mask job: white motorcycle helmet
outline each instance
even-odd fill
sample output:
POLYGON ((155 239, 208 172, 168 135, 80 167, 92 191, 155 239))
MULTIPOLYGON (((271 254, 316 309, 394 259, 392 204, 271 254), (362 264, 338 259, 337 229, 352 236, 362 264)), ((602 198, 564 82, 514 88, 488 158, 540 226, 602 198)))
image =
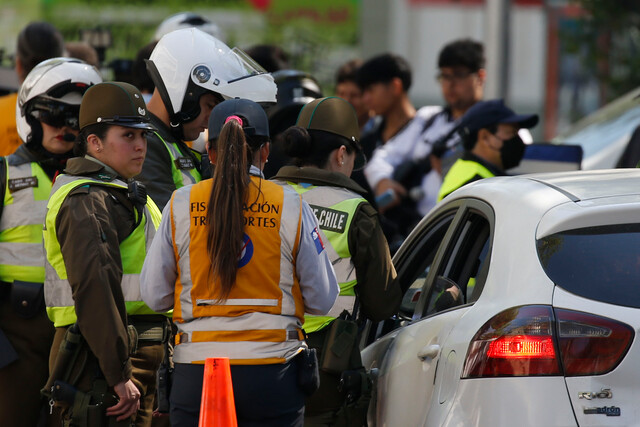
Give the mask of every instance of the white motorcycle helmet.
POLYGON ((42 128, 40 121, 55 127, 67 126, 73 129, 78 129, 78 121, 79 109, 83 95, 90 86, 102 82, 102 77, 96 68, 77 59, 59 57, 46 60, 38 64, 27 76, 20 89, 16 106, 16 120, 18 133, 22 141, 31 148, 42 149, 42 128))
POLYGON ((191 12, 182 12, 170 16, 163 21, 158 27, 154 35, 153 41, 158 41, 165 35, 178 29, 191 28, 197 28, 218 39, 224 41, 225 39, 223 33, 217 24, 198 14, 191 12))
POLYGON ((238 48, 232 49, 219 40, 195 28, 187 28, 174 31, 162 37, 153 51, 147 63, 148 72, 155 84, 169 115, 172 128, 179 128, 184 123, 195 119, 200 113, 199 99, 204 93, 215 93, 222 99, 245 98, 261 104, 272 104, 276 102, 277 87, 272 76, 238 48))

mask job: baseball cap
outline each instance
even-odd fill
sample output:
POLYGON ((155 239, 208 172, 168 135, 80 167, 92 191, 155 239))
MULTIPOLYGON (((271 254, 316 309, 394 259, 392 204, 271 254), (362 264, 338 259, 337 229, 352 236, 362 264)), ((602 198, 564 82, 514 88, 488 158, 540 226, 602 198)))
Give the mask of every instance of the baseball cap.
POLYGON ((93 86, 84 94, 80 108, 79 117, 80 129, 93 124, 102 123, 122 126, 132 128, 155 130, 151 123, 142 94, 135 86, 122 82, 104 82, 93 86))
POLYGON ((296 124, 297 126, 302 127, 308 130, 314 130, 328 132, 345 139, 347 144, 356 150, 356 157, 354 165, 354 169, 361 169, 366 163, 366 157, 359 142, 360 133, 358 123, 357 116, 353 107, 348 101, 338 97, 327 97, 317 99, 305 105, 300 112, 296 124))
POLYGON ((480 101, 473 105, 464 115, 461 120, 460 127, 468 133, 476 132, 481 129, 490 127, 499 124, 512 124, 516 125, 520 128, 530 128, 538 124, 539 118, 537 114, 525 115, 519 115, 505 105, 503 99, 494 99, 496 100, 480 101))
POLYGON ((208 124, 209 140, 214 140, 218 138, 223 127, 229 117, 236 116, 242 120, 242 126, 246 135, 251 136, 260 136, 269 137, 269 126, 267 116, 263 108, 256 102, 246 99, 235 98, 223 101, 215 106, 212 111, 208 124))

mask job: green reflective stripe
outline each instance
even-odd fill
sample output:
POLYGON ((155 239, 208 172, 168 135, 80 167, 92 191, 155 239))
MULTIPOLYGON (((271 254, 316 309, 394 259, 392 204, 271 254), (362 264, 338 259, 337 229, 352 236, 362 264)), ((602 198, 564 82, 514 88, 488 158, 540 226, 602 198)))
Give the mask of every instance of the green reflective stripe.
POLYGON ((334 320, 334 317, 324 316, 305 315, 304 318, 303 330, 307 333, 315 332, 320 330, 327 326, 328 324, 334 320))
POLYGON ((186 185, 196 183, 202 180, 201 174, 197 170, 195 167, 188 170, 182 170, 177 168, 175 161, 180 157, 184 157, 180 151, 177 144, 172 142, 168 142, 163 139, 160 134, 156 132, 156 136, 163 142, 171 158, 171 166, 172 178, 177 189, 186 185), (191 181, 185 184, 185 178, 191 181))
POLYGON ((453 165, 447 174, 444 179, 438 195, 438 202, 446 196, 464 185, 475 176, 478 175, 485 178, 496 176, 484 166, 477 162, 469 160, 458 159, 453 165))
POLYGON ((75 323, 77 319, 74 307, 47 307, 46 309, 49 319, 54 323, 54 327, 62 327, 70 325, 75 323))
POLYGON ((152 220, 155 229, 157 229, 158 228, 162 218, 162 214, 158 207, 155 203, 151 198, 150 196, 147 196, 147 204, 146 206, 148 210, 152 220))
POLYGON ((0 232, 0 242, 12 242, 35 243, 40 244, 42 241, 42 224, 34 224, 32 225, 22 225, 7 229, 0 232))
POLYGON ((146 218, 143 214, 143 217, 138 228, 120 243, 121 263, 122 261, 123 274, 140 274, 143 262, 140 259, 140 254, 146 254, 146 241, 144 231, 144 227, 146 223, 146 218))
POLYGON ((40 200, 44 201, 48 200, 50 194, 52 183, 48 176, 40 166, 39 164, 34 162, 35 163, 31 163, 32 171, 33 175, 38 179, 38 186, 33 189, 34 193, 34 200, 40 200))
POLYGON ((28 266, 8 265, 0 264, 0 281, 7 282, 12 282, 16 280, 30 282, 43 283, 45 278, 45 266, 28 266))

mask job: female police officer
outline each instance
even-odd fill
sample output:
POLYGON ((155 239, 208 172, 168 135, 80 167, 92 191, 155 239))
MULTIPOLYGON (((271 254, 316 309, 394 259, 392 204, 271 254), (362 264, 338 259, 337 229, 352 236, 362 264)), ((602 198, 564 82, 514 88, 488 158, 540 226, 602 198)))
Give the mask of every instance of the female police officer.
POLYGON ((45 264, 42 249, 42 226, 45 216, 46 204, 55 174, 62 170, 67 159, 72 156, 73 142, 78 131, 78 112, 83 93, 91 86, 103 80, 95 68, 78 60, 63 58, 55 58, 39 63, 28 75, 19 92, 15 115, 18 131, 22 144, 12 155, 0 159, 0 286, 0 333, 7 337, 8 343, 0 344, 0 354, 6 355, 8 349, 13 346, 17 359, 13 362, 5 358, 6 367, 0 362, 0 412, 3 422, 12 426, 36 426, 41 401, 40 390, 47 378, 49 353, 54 332, 44 310, 43 289, 45 264))
POLYGON ((304 395, 297 382, 300 365, 297 355, 306 350, 301 329, 304 311, 319 314, 329 311, 338 293, 337 282, 317 230, 317 222, 308 205, 294 192, 262 179, 262 169, 269 151, 267 116, 259 105, 249 100, 231 99, 214 106, 209 123, 210 146, 208 155, 215 165, 214 178, 176 190, 164 210, 163 218, 144 265, 141 282, 143 298, 152 309, 165 310, 173 307, 173 316, 178 328, 174 358, 175 366, 171 398, 171 422, 173 426, 197 426, 203 375, 202 361, 209 357, 229 357, 238 425, 302 426, 304 395))
MULTIPOLYGON (((296 190, 310 204, 319 220, 320 228, 328 239, 327 250, 340 285, 340 296, 328 316, 305 316, 304 329, 311 347, 322 348, 331 323, 346 309, 351 319, 355 319, 358 305, 365 317, 377 321, 387 318, 395 313, 400 303, 402 293, 398 284, 392 281, 396 275, 390 258, 388 246, 380 226, 376 211, 363 197, 366 191, 348 177, 354 169, 363 167, 366 160, 358 143, 359 127, 355 110, 347 101, 336 97, 316 99, 303 107, 294 127, 284 132, 284 152, 294 159, 296 166, 284 166, 273 179, 296 190)), ((352 423, 357 414, 344 415, 346 390, 338 391, 340 379, 339 367, 351 369, 361 368, 357 336, 353 333, 352 354, 346 353, 344 362, 330 366, 320 367, 320 389, 306 402, 305 425, 343 425, 345 417, 350 416, 352 423), (337 423, 337 417, 342 417, 342 423, 337 423)), ((360 416, 366 415, 366 405, 363 406, 360 416)))
MULTIPOLYGON (((78 390, 79 395, 54 391, 53 400, 66 400, 70 406, 63 417, 75 420, 111 416, 123 421, 136 414, 136 425, 150 425, 156 372, 162 356, 163 317, 153 312, 140 300, 139 276, 146 249, 155 232, 154 220, 159 221, 159 212, 151 200, 130 179, 140 172, 146 152, 145 132, 151 129, 145 104, 139 91, 127 83, 109 82, 93 86, 84 96, 80 109, 80 134, 76 143, 76 152, 85 157, 70 159, 63 175, 56 178, 47 207, 44 236, 47 262, 45 284, 46 310, 57 329, 52 350, 52 376, 59 372, 74 372, 62 378, 52 378, 78 390), (58 350, 68 326, 76 323, 86 346, 84 356, 76 358, 76 365, 60 366, 65 363, 58 350), (140 339, 136 341, 128 322, 136 327, 140 339), (108 401, 111 389, 117 395, 118 403, 108 401)), ((73 327, 66 331, 65 346, 70 344, 73 327)))

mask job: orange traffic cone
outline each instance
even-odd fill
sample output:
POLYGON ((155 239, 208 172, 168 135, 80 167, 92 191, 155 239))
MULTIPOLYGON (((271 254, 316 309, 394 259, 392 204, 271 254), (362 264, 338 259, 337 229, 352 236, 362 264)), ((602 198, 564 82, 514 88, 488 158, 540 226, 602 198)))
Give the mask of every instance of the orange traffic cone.
POLYGON ((199 423, 199 427, 237 427, 237 422, 231 376, 229 358, 206 358, 205 365, 199 423))

